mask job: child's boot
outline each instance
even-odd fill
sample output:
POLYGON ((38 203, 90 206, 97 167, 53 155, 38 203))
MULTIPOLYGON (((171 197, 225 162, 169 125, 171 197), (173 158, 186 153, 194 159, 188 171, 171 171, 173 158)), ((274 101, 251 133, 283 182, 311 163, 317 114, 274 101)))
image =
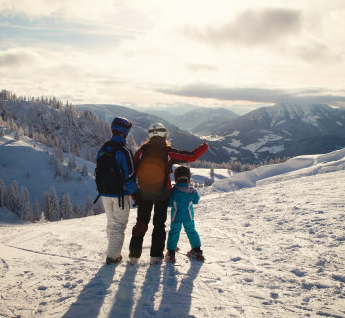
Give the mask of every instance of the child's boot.
POLYGON ((197 247, 192 249, 187 253, 187 256, 194 258, 199 261, 203 261, 205 260, 205 256, 204 258, 203 253, 201 249, 199 248, 201 247, 197 247))

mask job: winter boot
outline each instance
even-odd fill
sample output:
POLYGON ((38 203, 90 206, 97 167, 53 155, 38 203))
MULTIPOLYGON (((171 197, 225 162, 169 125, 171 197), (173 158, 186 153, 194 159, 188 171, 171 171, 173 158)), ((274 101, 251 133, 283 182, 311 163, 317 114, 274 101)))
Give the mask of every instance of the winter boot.
POLYGON ((165 257, 166 261, 171 263, 175 263, 176 261, 175 255, 175 251, 173 250, 168 250, 165 257))
POLYGON ((129 263, 133 266, 137 264, 138 264, 139 260, 139 258, 135 257, 129 257, 129 263))
POLYGON ((122 258, 121 254, 119 257, 118 255, 118 257, 114 259, 114 258, 107 257, 106 259, 106 263, 107 265, 114 264, 121 262, 122 258))
POLYGON ((155 264, 162 263, 163 259, 163 258, 162 256, 154 257, 156 256, 151 256, 150 260, 150 264, 152 265, 155 264))
POLYGON ((203 261, 205 260, 205 256, 204 258, 201 248, 200 250, 200 247, 196 247, 198 248, 194 248, 190 250, 187 254, 188 257, 190 257, 194 258, 199 261, 203 261))

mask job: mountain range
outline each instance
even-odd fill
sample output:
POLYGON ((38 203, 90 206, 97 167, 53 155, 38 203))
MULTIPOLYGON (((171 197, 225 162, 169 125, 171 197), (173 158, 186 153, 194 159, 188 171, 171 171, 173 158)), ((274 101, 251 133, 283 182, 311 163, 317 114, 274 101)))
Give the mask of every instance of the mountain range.
MULTIPOLYGON (((159 122, 163 123, 169 132, 169 140, 174 148, 185 150, 191 150, 197 147, 203 140, 200 136, 196 136, 189 132, 181 129, 164 118, 154 115, 138 111, 134 109, 118 105, 100 104, 84 104, 76 106, 81 110, 90 110, 94 113, 101 119, 110 122, 117 116, 124 116, 133 122, 133 127, 130 132, 130 136, 133 136, 136 144, 139 145, 148 138, 148 129, 151 124, 159 122)), ((201 159, 213 162, 226 162, 228 157, 225 152, 213 147, 212 143, 210 143, 210 151, 206 152, 201 159)))
POLYGON ((240 161, 244 163, 257 163, 270 160, 272 158, 292 157, 305 154, 320 154, 339 149, 345 146, 345 110, 333 108, 327 105, 315 104, 304 104, 285 103, 273 106, 260 108, 241 116, 223 108, 196 108, 184 114, 174 115, 165 111, 159 112, 161 116, 168 116, 164 118, 125 107, 112 105, 79 105, 78 107, 84 109, 89 108, 100 117, 109 120, 116 115, 126 116, 134 121, 133 135, 138 144, 146 138, 148 125, 153 122, 162 122, 168 128, 173 146, 183 149, 192 149, 203 138, 209 139, 210 149, 202 159, 215 162, 240 161), (171 124, 168 120, 172 121, 176 124, 171 124), (182 127, 189 132, 181 130, 182 127))
POLYGON ((264 107, 246 114, 233 120, 224 122, 220 125, 215 124, 210 128, 212 137, 218 136, 219 138, 215 146, 221 148, 226 149, 231 157, 237 158, 243 162, 248 162, 258 160, 266 160, 273 157, 282 157, 286 156, 291 157, 299 155, 323 153, 341 148, 345 146, 345 111, 341 109, 336 109, 326 105, 315 104, 303 105, 285 103, 276 105, 271 107, 264 107))

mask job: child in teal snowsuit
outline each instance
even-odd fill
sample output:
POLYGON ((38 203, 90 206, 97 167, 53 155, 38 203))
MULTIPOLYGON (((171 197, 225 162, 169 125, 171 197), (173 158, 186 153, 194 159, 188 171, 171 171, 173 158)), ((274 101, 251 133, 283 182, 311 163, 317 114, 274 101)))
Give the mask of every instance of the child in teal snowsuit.
POLYGON ((201 244, 200 238, 195 228, 193 204, 198 204, 199 200, 199 196, 196 190, 189 185, 190 179, 190 171, 188 167, 182 166, 176 168, 174 175, 176 184, 173 188, 169 206, 171 207, 171 228, 168 235, 167 248, 168 249, 167 260, 174 262, 175 260, 175 250, 176 250, 181 230, 183 225, 188 238, 191 245, 192 249, 188 254, 190 256, 203 261, 202 251, 200 250, 201 244))

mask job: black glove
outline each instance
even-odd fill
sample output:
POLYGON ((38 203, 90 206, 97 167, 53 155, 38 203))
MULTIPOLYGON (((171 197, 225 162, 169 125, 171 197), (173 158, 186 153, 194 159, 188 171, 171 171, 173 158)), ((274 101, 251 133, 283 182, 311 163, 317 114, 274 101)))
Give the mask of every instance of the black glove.
POLYGON ((136 207, 139 203, 141 198, 140 194, 140 190, 139 189, 137 190, 132 194, 131 195, 132 199, 134 202, 133 207, 136 207))

